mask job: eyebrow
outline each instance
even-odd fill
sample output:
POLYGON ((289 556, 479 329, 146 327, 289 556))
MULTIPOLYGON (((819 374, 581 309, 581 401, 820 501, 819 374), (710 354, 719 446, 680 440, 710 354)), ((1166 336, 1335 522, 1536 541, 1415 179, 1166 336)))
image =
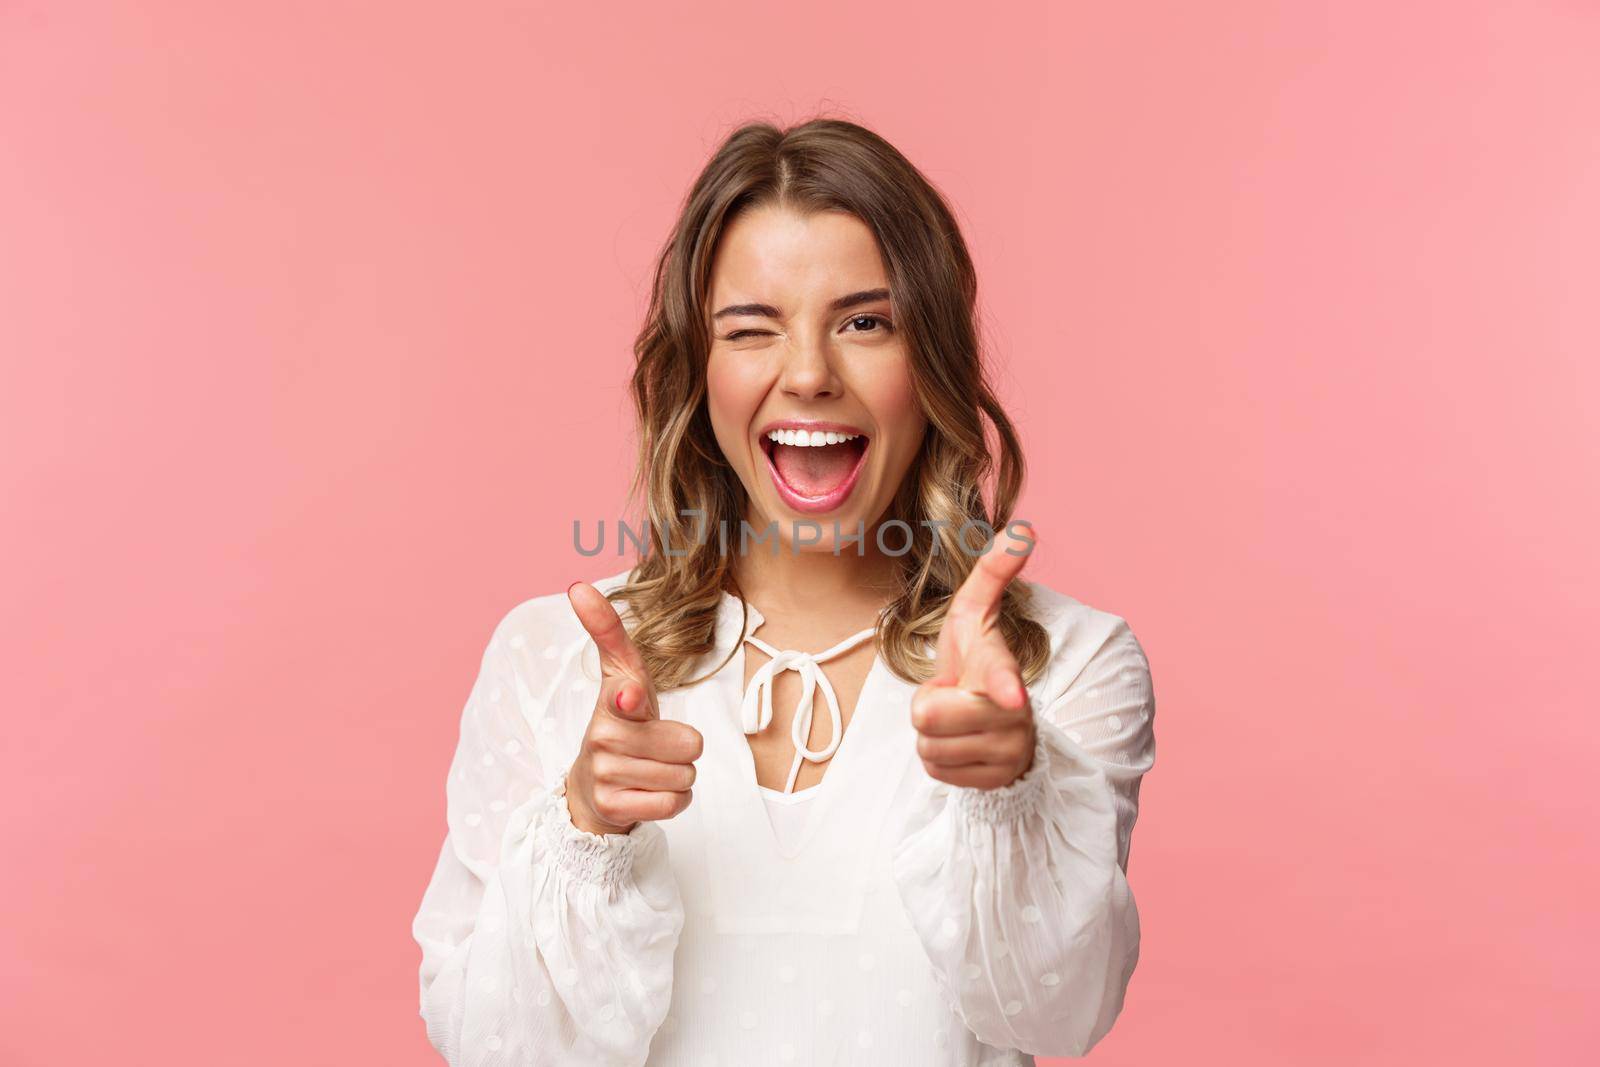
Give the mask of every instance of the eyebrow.
MULTIPOLYGON (((830 302, 829 311, 838 311, 877 301, 890 299, 890 291, 885 288, 859 291, 842 297, 830 302)), ((781 312, 771 305, 756 303, 728 305, 713 314, 713 320, 728 316, 759 316, 771 318, 782 318, 781 312)))

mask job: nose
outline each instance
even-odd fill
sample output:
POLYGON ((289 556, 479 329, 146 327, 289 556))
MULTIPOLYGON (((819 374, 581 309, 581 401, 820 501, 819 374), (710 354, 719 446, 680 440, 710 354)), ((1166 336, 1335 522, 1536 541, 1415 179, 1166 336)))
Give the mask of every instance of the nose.
POLYGON ((801 400, 836 398, 842 394, 842 383, 835 372, 826 335, 799 341, 792 345, 786 354, 779 382, 780 389, 788 396, 801 400))

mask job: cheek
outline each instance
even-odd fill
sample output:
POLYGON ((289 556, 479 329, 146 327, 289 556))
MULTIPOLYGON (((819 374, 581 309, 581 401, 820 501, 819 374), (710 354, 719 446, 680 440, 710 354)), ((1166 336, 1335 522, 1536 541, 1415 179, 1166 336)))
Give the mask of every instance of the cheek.
POLYGON ((719 443, 730 457, 743 452, 738 446, 746 436, 752 419, 765 393, 759 381, 755 380, 747 368, 741 368, 732 361, 720 358, 714 353, 707 363, 707 405, 714 432, 719 443))
POLYGON ((871 408, 875 422, 894 444, 893 455, 890 461, 897 467, 908 465, 920 445, 926 425, 926 419, 912 383, 908 365, 901 363, 896 366, 893 372, 878 376, 871 384, 871 408))

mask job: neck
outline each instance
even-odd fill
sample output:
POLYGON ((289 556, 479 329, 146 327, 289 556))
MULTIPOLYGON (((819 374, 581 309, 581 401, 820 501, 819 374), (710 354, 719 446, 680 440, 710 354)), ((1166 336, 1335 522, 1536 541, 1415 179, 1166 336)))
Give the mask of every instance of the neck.
POLYGON ((873 617, 894 596, 897 559, 879 553, 869 530, 863 554, 858 554, 856 545, 843 546, 836 555, 830 546, 814 546, 797 552, 789 543, 780 544, 775 554, 768 546, 752 547, 748 552, 737 556, 732 567, 743 595, 765 614, 776 613, 801 616, 865 618, 860 627, 870 625, 873 617))

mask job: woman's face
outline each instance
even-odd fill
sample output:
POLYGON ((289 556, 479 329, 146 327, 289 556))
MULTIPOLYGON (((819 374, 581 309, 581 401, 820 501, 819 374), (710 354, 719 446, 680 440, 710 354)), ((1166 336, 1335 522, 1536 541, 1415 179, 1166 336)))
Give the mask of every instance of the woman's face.
MULTIPOLYGON (((920 447, 927 422, 913 391, 907 347, 896 328, 884 265, 873 232, 857 217, 837 210, 806 214, 770 207, 745 211, 724 231, 714 263, 708 312, 711 340, 707 374, 709 414, 718 443, 744 485, 751 503, 748 519, 758 532, 775 522, 783 545, 789 546, 798 524, 801 547, 833 551, 835 522, 842 538, 864 529, 871 552, 873 527, 889 506, 920 447), (804 543, 817 534, 803 520, 814 522, 822 531, 814 546, 804 543)), ((840 553, 858 551, 855 543, 844 543, 840 553)))

